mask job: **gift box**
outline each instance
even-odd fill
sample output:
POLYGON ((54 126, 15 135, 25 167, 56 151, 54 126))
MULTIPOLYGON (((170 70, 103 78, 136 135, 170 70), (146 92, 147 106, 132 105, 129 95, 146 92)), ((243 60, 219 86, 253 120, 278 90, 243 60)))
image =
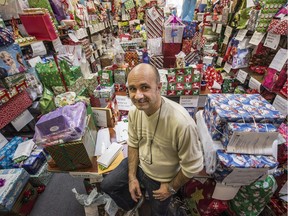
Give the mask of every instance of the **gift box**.
POLYGON ((268 204, 268 205, 271 211, 271 215, 275 216, 280 215, 286 215, 288 210, 288 203, 283 200, 279 198, 275 198, 273 196, 268 204))
POLYGON ((191 212, 195 215, 208 216, 212 216, 221 215, 228 207, 227 201, 218 200, 213 198, 212 197, 216 184, 215 180, 206 178, 208 179, 201 181, 194 179, 189 180, 183 187, 183 194, 185 198, 185 201, 191 212))
POLYGON ((164 23, 164 13, 162 9, 154 7, 150 7, 152 8, 146 10, 145 16, 145 24, 146 28, 147 36, 148 39, 153 38, 162 38, 163 32, 162 28, 164 23))
POLYGON ((113 77, 113 71, 111 70, 102 70, 104 71, 100 71, 99 70, 98 75, 100 78, 100 85, 103 86, 112 86, 114 82, 113 77))
POLYGON ((27 69, 27 65, 22 55, 22 52, 19 45, 17 44, 11 44, 11 45, 3 47, 0 47, 0 67, 6 70, 7 71, 7 75, 10 76, 19 73, 25 72, 27 69))
POLYGON ((199 23, 195 22, 191 22, 183 21, 183 23, 185 26, 183 33, 183 37, 184 39, 188 38, 192 38, 194 35, 196 31, 197 25, 199 23))
POLYGON ((201 56, 199 52, 197 51, 193 51, 189 53, 185 56, 185 62, 191 64, 196 64, 200 61, 198 60, 201 60, 201 56))
POLYGON ((30 175, 30 177, 29 181, 34 187, 43 186, 47 186, 51 179, 53 175, 53 173, 48 171, 48 163, 46 162, 44 162, 38 171, 38 172, 33 175, 30 175))
POLYGON ((94 97, 99 98, 103 98, 112 99, 113 95, 114 97, 115 89, 113 84, 110 88, 110 86, 102 86, 98 85, 94 91, 93 93, 94 97))
POLYGON ((172 15, 165 21, 164 26, 164 43, 182 43, 183 33, 185 26, 182 22, 177 16, 173 15, 172 15))
POLYGON ((275 34, 284 35, 288 35, 288 21, 285 19, 273 19, 270 23, 268 27, 267 31, 272 33, 275 34))
POLYGON ((47 150, 50 155, 60 169, 66 171, 89 167, 93 166, 91 161, 94 156, 96 141, 96 137, 97 133, 95 125, 91 115, 89 115, 87 120, 85 132, 81 139, 69 142, 62 144, 45 146, 45 150, 47 150))
POLYGON ((222 182, 227 176, 233 172, 237 173, 240 168, 244 173, 246 169, 251 171, 251 168, 255 169, 259 169, 259 173, 249 179, 244 179, 234 180, 233 182, 229 182, 230 185, 246 185, 251 183, 255 181, 260 177, 266 173, 266 169, 261 170, 260 168, 272 169, 278 166, 277 160, 272 156, 240 154, 232 153, 227 153, 223 150, 216 150, 216 170, 213 176, 216 181, 222 182), (236 183, 235 181, 240 181, 236 183))
POLYGON ((8 102, 11 97, 8 91, 6 90, 8 89, 2 88, 0 86, 0 106, 5 103, 8 102))
POLYGON ((12 140, 5 145, 0 149, 0 158, 1 156, 0 164, 0 168, 3 169, 13 168, 13 159, 12 161, 15 152, 17 148, 20 143, 24 142, 23 138, 15 136, 12 140))
POLYGON ((126 69, 117 69, 113 71, 114 73, 114 83, 117 84, 124 84, 125 86, 126 82, 126 73, 127 73, 126 69))
POLYGON ((276 184, 275 180, 273 176, 269 175, 264 180, 258 181, 250 185, 241 187, 237 194, 236 195, 233 200, 228 201, 229 208, 231 215, 258 215, 262 212, 266 205, 269 201, 273 194, 273 188, 276 184))
MULTIPOLYGON (((227 147, 228 144, 234 132, 259 132, 263 134, 263 133, 268 132, 277 132, 277 128, 272 124, 256 123, 244 123, 228 122, 225 127, 224 132, 224 134, 221 140, 223 146, 227 147)), ((252 142, 251 145, 253 145, 252 142)))
POLYGON ((159 55, 157 56, 152 56, 150 57, 150 61, 149 63, 154 66, 154 67, 158 69, 162 69, 163 67, 164 61, 164 57, 163 55, 159 55))
POLYGON ((207 102, 204 108, 204 117, 208 128, 211 135, 214 140, 220 140, 222 136, 224 128, 227 122, 252 123, 270 123, 277 127, 284 121, 284 116, 259 94, 208 94, 207 102))
POLYGON ((0 130, 22 113, 29 107, 32 105, 32 101, 27 92, 25 90, 14 97, 12 98, 6 103, 1 106, 0 107, 0 130))
POLYGON ((17 74, 6 77, 5 78, 0 80, 0 88, 1 86, 3 87, 9 89, 7 88, 11 88, 24 81, 25 81, 26 77, 24 73, 19 73, 21 74, 17 74))
POLYGON ((183 39, 182 46, 182 50, 186 55, 190 53, 191 51, 192 44, 192 40, 188 39, 183 39))
POLYGON ((4 212, 7 212, 11 210, 21 192, 27 183, 29 179, 29 175, 25 170, 21 168, 16 168, 18 169, 4 169, 0 170, 0 177, 1 181, 5 181, 0 191, 0 214, 4 212))
POLYGON ((129 67, 133 68, 135 66, 139 63, 139 59, 138 55, 136 51, 126 51, 125 54, 125 63, 128 63, 129 67))
MULTIPOLYGON (((163 51, 164 58, 167 57, 171 57, 175 58, 175 54, 176 56, 181 50, 181 43, 163 43, 162 49, 163 47, 162 53, 163 51)), ((165 59, 164 60, 165 62, 165 59)))
POLYGON ((176 57, 171 56, 167 57, 164 56, 163 63, 163 68, 174 68, 176 63, 176 57))
MULTIPOLYGON (((83 87, 86 86, 85 81, 86 80, 82 77, 79 77, 73 85, 69 86, 67 86, 68 91, 73 92, 75 92, 77 96, 78 95, 83 91, 83 87)), ((52 89, 55 95, 57 95, 62 94, 66 92, 65 88, 62 84, 62 86, 52 86, 52 89)))
POLYGON ((35 133, 33 139, 36 144, 52 145, 59 142, 65 142, 73 140, 78 139, 83 135, 85 128, 86 115, 87 113, 85 104, 79 101, 78 103, 61 107, 53 111, 42 116, 36 124, 35 127, 35 133))
POLYGON ((46 160, 46 157, 43 149, 39 148, 32 151, 30 155, 20 166, 26 170, 30 175, 33 175, 37 173, 42 165, 43 165, 46 160))

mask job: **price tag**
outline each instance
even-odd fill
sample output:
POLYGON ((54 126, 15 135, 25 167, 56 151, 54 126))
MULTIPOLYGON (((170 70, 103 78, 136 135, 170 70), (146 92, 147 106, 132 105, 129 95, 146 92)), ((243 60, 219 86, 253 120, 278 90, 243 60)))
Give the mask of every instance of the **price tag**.
POLYGON ((248 73, 240 69, 237 74, 236 80, 237 79, 238 80, 243 84, 245 81, 247 77, 248 73))
POLYGON ((0 132, 0 149, 8 143, 8 141, 0 132))
POLYGON ((256 79, 252 77, 251 77, 249 81, 249 85, 248 83, 249 88, 254 89, 256 89, 259 93, 260 91, 261 83, 256 79))
POLYGON ((287 104, 287 100, 278 95, 277 95, 274 100, 273 102, 273 106, 284 115, 287 116, 288 114, 287 104))
POLYGON ((240 30, 239 30, 236 37, 235 38, 236 40, 241 41, 244 39, 248 31, 247 29, 242 29, 240 30))
POLYGON ((198 105, 199 96, 180 96, 180 100, 179 103, 184 107, 197 107, 198 105))
POLYGON ((217 60, 216 64, 220 66, 222 65, 223 58, 222 57, 218 57, 217 60))
POLYGON ((26 110, 23 112, 12 121, 11 122, 11 123, 17 131, 19 131, 27 124, 34 119, 30 112, 27 110, 26 110))
POLYGON ((277 53, 271 63, 269 67, 274 69, 278 71, 282 71, 281 70, 286 62, 288 58, 288 54, 287 52, 288 50, 286 49, 281 48, 277 53))
POLYGON ((73 33, 68 33, 68 35, 73 42, 79 42, 79 41, 75 34, 73 33))
POLYGON ((228 73, 231 71, 232 65, 226 62, 224 66, 224 70, 228 73))
POLYGON ((39 42, 35 42, 31 44, 31 47, 33 51, 33 57, 38 56, 46 55, 47 53, 46 49, 43 42, 41 41, 39 42))
POLYGON ((216 30, 217 24, 216 23, 212 23, 212 31, 215 32, 216 30))
POLYGON ((263 33, 257 32, 255 31, 252 37, 249 42, 249 43, 257 46, 261 41, 263 38, 265 34, 263 33))
POLYGON ((216 33, 220 34, 222 29, 222 24, 217 24, 217 26, 216 33))
POLYGON ((225 31, 224 35, 229 38, 231 36, 233 29, 232 27, 228 26, 227 25, 225 31))
POLYGON ((223 39, 223 44, 228 44, 229 40, 229 37, 225 36, 224 41, 223 39))
POLYGON ((280 41, 280 37, 282 37, 278 34, 274 34, 269 32, 268 33, 265 40, 264 45, 265 46, 270 48, 276 50, 278 46, 280 41))

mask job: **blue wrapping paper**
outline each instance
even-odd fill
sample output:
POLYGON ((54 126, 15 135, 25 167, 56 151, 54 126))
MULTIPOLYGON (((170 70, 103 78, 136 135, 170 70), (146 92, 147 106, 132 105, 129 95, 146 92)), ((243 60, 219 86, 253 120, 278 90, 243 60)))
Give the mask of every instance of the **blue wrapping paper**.
POLYGON ((240 123, 230 122, 228 123, 227 123, 224 129, 224 135, 221 140, 222 143, 224 147, 227 147, 228 144, 230 139, 235 131, 248 132, 258 132, 277 132, 277 128, 272 124, 268 124, 258 123, 256 125, 253 123, 240 123))
POLYGON ((14 137, 13 139, 2 148, 0 150, 0 159, 1 157, 0 164, 0 168, 3 169, 13 168, 13 159, 12 161, 15 152, 19 144, 25 141, 23 138, 19 137, 14 137))
POLYGON ((249 123, 270 123, 277 127, 284 121, 285 117, 260 95, 258 94, 208 94, 207 102, 204 108, 204 118, 208 128, 213 140, 221 140, 225 127, 228 122, 249 123))
POLYGON ((5 183, 4 184, 0 189, 0 215, 2 215, 1 212, 6 212, 11 210, 21 192, 28 181, 30 176, 29 175, 23 168, 19 168, 15 169, 6 169, 0 170, 0 178, 5 179, 5 183))
POLYGON ((214 174, 213 175, 216 181, 221 181, 232 172, 234 168, 267 168, 272 169, 278 166, 278 163, 276 159, 272 156, 255 155, 227 153, 223 150, 217 150, 216 153, 217 162, 216 163, 216 170, 214 174))

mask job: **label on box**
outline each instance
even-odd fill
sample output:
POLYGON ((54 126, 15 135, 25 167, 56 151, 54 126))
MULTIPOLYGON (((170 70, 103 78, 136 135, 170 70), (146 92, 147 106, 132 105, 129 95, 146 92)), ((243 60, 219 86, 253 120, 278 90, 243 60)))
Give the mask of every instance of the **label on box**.
POLYGON ((45 47, 43 42, 41 41, 39 42, 35 42, 31 44, 31 47, 33 51, 33 57, 38 56, 46 55, 47 53, 47 51, 45 47))
POLYGON ((274 34, 270 32, 268 32, 268 33, 265 40, 264 45, 265 46, 270 48, 276 50, 277 46, 278 47, 280 40, 281 35, 277 34, 274 34))
POLYGON ((19 131, 27 124, 34 119, 30 112, 27 110, 26 110, 23 112, 12 121, 11 122, 11 123, 17 131, 19 131))
POLYGON ((261 41, 263 38, 265 34, 266 33, 263 33, 257 32, 255 31, 252 37, 249 42, 249 43, 257 46, 261 41))
POLYGON ((199 96, 180 96, 180 100, 179 103, 184 107, 197 107, 198 105, 199 96))
POLYGON ((247 77, 248 73, 240 69, 237 74, 236 80, 237 79, 238 80, 243 84, 245 81, 247 77))
POLYGON ((0 149, 8 143, 8 141, 0 132, 0 149))
POLYGON ((232 65, 226 62, 224 66, 224 70, 228 73, 231 71, 232 65))
POLYGON ((243 40, 246 35, 248 31, 247 29, 243 29, 239 30, 236 37, 235 38, 236 40, 241 41, 243 40))
POLYGON ((132 105, 131 99, 127 96, 124 96, 116 95, 116 99, 118 107, 118 110, 126 111, 130 111, 129 110, 132 105))
POLYGON ((274 69, 278 71, 282 71, 281 70, 286 62, 288 58, 287 50, 288 51, 287 49, 285 49, 281 48, 277 53, 273 59, 270 65, 269 66, 269 67, 274 69))
POLYGON ((248 83, 249 88, 254 89, 255 89, 259 92, 260 92, 261 84, 259 81, 252 77, 251 77, 249 81, 249 85, 248 83))
POLYGON ((286 115, 284 116, 288 115, 287 102, 287 100, 278 95, 277 95, 274 100, 273 102, 273 106, 284 115, 286 115))
POLYGON ((233 29, 232 27, 228 26, 226 26, 225 33, 223 34, 229 38, 231 36, 233 29))
POLYGON ((222 29, 222 24, 218 24, 217 26, 216 33, 220 34, 222 29))

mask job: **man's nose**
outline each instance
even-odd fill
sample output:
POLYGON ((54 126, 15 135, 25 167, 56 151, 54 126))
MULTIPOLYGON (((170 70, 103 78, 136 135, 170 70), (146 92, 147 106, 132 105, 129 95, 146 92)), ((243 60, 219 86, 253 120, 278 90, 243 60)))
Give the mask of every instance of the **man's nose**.
POLYGON ((139 99, 143 98, 143 94, 141 90, 137 90, 135 95, 135 99, 139 99))

